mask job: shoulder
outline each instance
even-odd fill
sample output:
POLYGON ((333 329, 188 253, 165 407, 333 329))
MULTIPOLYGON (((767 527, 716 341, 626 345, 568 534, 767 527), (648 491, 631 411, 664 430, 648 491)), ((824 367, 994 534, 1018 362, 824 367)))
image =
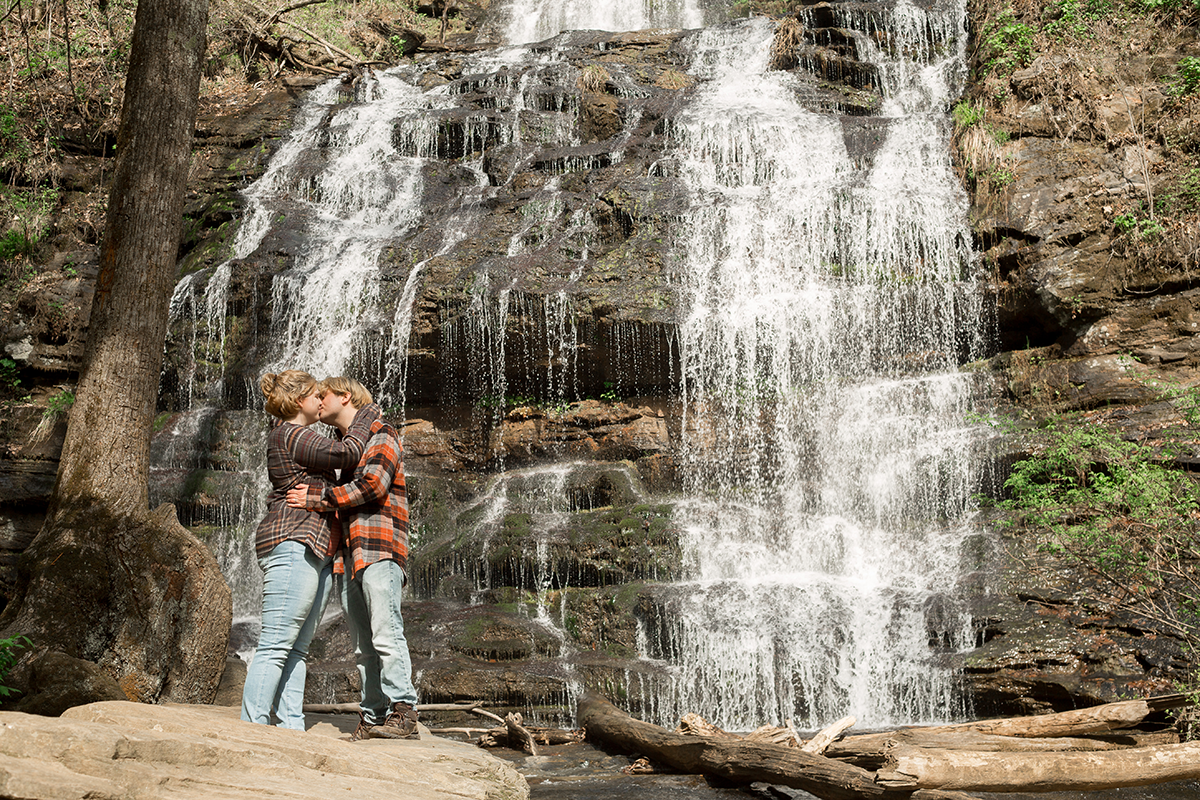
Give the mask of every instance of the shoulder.
POLYGON ((370 429, 371 437, 382 436, 390 437, 399 441, 399 436, 395 428, 380 416, 372 422, 370 429))

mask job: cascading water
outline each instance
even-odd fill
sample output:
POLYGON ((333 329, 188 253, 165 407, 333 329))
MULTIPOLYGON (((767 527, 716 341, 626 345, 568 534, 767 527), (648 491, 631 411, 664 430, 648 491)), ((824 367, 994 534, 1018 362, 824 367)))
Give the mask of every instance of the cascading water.
MULTIPOLYGON (((437 369, 417 389, 425 401, 468 418, 487 449, 476 468, 499 469, 454 518, 454 538, 478 540, 451 558, 453 574, 472 583, 474 602, 503 579, 530 596, 542 623, 566 623, 548 597, 584 579, 561 556, 581 535, 574 513, 629 536, 661 534, 673 512, 652 500, 631 463, 589 469, 562 450, 558 464, 504 470, 506 450, 495 444, 512 396, 560 410, 586 392, 628 398, 674 382, 676 395, 655 403, 680 409, 675 452, 682 492, 673 510, 688 577, 661 594, 659 627, 642 631, 642 651, 665 677, 628 679, 645 715, 667 725, 693 710, 730 729, 790 718, 809 727, 851 712, 867 725, 951 717, 962 712, 952 674, 936 657, 965 646, 970 622, 954 600, 976 481, 971 381, 956 366, 983 352, 983 314, 965 222, 965 199, 949 164, 947 108, 962 80, 963 5, 928 11, 901 0, 886 10, 835 10, 833 24, 872 61, 885 100, 868 127, 814 108, 814 82, 768 67, 776 25, 765 19, 672 35, 670 67, 651 78, 616 56, 596 70, 617 102, 604 135, 581 137, 583 75, 566 51, 609 54, 606 43, 583 34, 456 56, 456 65, 410 64, 367 78, 352 101, 334 81, 312 92, 290 137, 252 188, 232 261, 181 280, 172 308, 192 360, 179 373, 181 401, 196 429, 241 429, 240 487, 203 520, 225 534, 211 543, 235 589, 238 617, 257 615, 258 587, 250 540, 263 511, 265 421, 252 388, 229 386, 224 373, 235 354, 246 359, 241 376, 286 367, 361 375, 397 419, 413 395, 414 348, 432 348, 430 331, 416 331, 417 305, 435 302, 437 369), (652 269, 657 249, 618 249, 612 229, 635 230, 667 251, 662 281, 634 296, 646 314, 624 318, 606 293, 582 310, 580 286, 605 269, 625 283, 652 269), (226 320, 243 263, 255 259, 270 280, 269 320, 252 336, 226 320), (587 175, 626 165, 630 146, 642 147, 640 174, 629 167, 612 190, 590 189, 587 175), (658 232, 640 208, 663 196, 677 203, 658 232), (510 195, 522 198, 515 214, 481 233, 482 221, 510 195), (512 546, 510 561, 483 562, 498 536, 512 546), (580 477, 590 469, 608 483, 603 499, 580 477), (591 349, 605 352, 603 370, 584 359, 591 349), (690 84, 673 69, 687 58, 690 84)), ((505 42, 531 42, 570 28, 697 27, 702 15, 691 1, 638 3, 511 6, 491 24, 505 42)), ((157 468, 169 472, 212 458, 177 447, 157 468)), ((447 563, 437 562, 413 584, 430 596, 447 563)), ((647 559, 636 578, 656 581, 660 562, 647 559)))
MULTIPOLYGON (((920 69, 894 69, 886 93, 887 138, 865 166, 849 155, 839 119, 800 108, 791 74, 766 71, 774 26, 760 19, 735 28, 705 32, 692 68, 708 79, 673 127, 674 155, 693 197, 693 210, 676 237, 684 310, 680 330, 685 421, 683 451, 691 497, 678 512, 695 580, 682 585, 663 654, 674 665, 669 687, 646 699, 664 722, 691 710, 735 729, 791 718, 810 727, 851 712, 867 725, 946 718, 961 712, 952 674, 933 660, 930 640, 955 650, 970 643, 969 617, 946 606, 959 580, 961 543, 972 534, 969 496, 976 481, 970 450, 971 379, 955 371, 960 359, 981 354, 982 315, 965 224, 965 197, 949 165, 945 111, 961 57, 957 51, 920 69)), ((904 2, 872 21, 892 36, 895 50, 912 52, 905 32, 943 31, 939 45, 962 41, 962 6, 927 14, 904 2)))
POLYGON ((635 31, 661 27, 698 28, 703 24, 704 15, 696 0, 621 0, 599 3, 588 0, 508 0, 497 15, 499 29, 505 42, 518 44, 539 41, 569 30, 635 31))

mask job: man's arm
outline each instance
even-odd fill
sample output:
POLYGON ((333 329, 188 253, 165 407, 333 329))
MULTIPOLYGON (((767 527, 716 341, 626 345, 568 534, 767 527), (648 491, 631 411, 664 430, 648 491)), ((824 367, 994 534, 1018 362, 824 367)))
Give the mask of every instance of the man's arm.
POLYGON ((293 507, 301 507, 317 511, 326 511, 382 502, 387 496, 397 471, 400 467, 402 454, 399 442, 389 428, 384 428, 370 438, 361 464, 352 480, 346 484, 324 487, 314 484, 295 486, 288 494, 288 504, 293 507))
POLYGON ((309 486, 309 508, 316 493, 325 509, 344 508, 380 503, 386 499, 397 471, 401 466, 402 453, 399 442, 389 425, 377 432, 369 441, 362 461, 352 480, 345 484, 329 486, 322 492, 314 486, 309 486))

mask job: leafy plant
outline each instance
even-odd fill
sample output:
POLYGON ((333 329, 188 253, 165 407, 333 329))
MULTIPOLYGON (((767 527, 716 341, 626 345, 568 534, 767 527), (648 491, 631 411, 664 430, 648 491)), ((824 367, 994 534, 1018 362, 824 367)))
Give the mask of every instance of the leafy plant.
POLYGON ((963 100, 954 106, 951 113, 955 123, 956 128, 963 130, 968 129, 982 123, 985 117, 986 111, 984 107, 963 100))
POLYGON ((16 690, 6 685, 8 676, 18 659, 18 651, 32 646, 31 640, 26 635, 16 635, 5 639, 0 639, 0 697, 10 697, 16 690))
POLYGON ((986 61, 986 69, 1001 75, 1006 75, 1028 64, 1032 59, 1034 31, 1030 26, 1018 21, 1011 9, 1007 9, 985 32, 983 38, 987 54, 986 61))
POLYGON ((72 407, 75 400, 75 396, 73 392, 64 389, 49 398, 45 412, 46 415, 63 416, 72 407))
POLYGON ((15 389, 20 385, 19 370, 15 361, 9 358, 0 358, 0 390, 7 389, 15 389))
POLYGON ((1162 224, 1155 219, 1141 218, 1131 213, 1117 214, 1113 219, 1113 226, 1117 233, 1129 235, 1136 239, 1143 240, 1153 239, 1162 234, 1164 230, 1162 224))
POLYGON ((1010 525, 1045 534, 1047 548, 1070 558, 1109 585, 1113 601, 1159 621, 1195 649, 1200 643, 1200 614, 1195 599, 1200 593, 1200 576, 1194 567, 1200 557, 1200 485, 1188 473, 1167 466, 1163 453, 1098 426, 1058 422, 1045 430, 1046 444, 1040 452, 1017 463, 1004 484, 1009 496, 998 505, 1011 513, 1010 525))
POLYGON ((1184 96, 1200 92, 1200 57, 1189 56, 1181 59, 1177 65, 1177 76, 1173 86, 1175 93, 1184 96))

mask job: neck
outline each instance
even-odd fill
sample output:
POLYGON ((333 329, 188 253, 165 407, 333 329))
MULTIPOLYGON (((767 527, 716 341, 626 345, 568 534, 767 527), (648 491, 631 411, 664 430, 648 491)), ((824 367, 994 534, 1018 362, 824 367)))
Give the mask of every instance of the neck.
POLYGON ((341 433, 345 434, 350 426, 353 422, 358 410, 351 406, 346 406, 339 415, 334 423, 341 433))

